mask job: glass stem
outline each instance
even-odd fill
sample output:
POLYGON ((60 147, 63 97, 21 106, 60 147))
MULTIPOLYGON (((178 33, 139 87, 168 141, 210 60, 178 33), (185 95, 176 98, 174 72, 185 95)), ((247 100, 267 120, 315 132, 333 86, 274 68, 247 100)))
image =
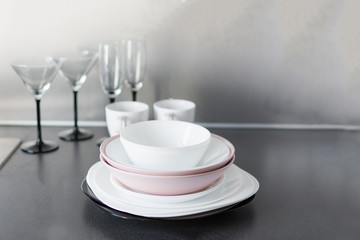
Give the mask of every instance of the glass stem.
POLYGON ((37 134, 36 145, 40 146, 39 147, 40 152, 42 150, 41 148, 43 143, 42 138, 41 128, 41 124, 40 107, 40 99, 36 99, 35 101, 36 101, 37 118, 37 134))
POLYGON ((132 93, 132 97, 133 101, 136 101, 137 91, 133 90, 132 93))
POLYGON ((73 91, 74 95, 74 126, 75 134, 78 134, 79 130, 78 125, 78 116, 77 101, 77 91, 73 91))

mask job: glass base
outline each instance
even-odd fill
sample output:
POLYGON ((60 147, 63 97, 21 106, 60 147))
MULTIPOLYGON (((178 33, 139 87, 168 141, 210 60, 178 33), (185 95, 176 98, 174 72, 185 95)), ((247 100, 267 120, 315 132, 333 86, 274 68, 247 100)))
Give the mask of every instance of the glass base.
POLYGON ((97 147, 98 146, 100 146, 101 145, 103 141, 104 141, 109 137, 103 137, 96 140, 97 147))
POLYGON ((21 145, 21 149, 23 152, 32 154, 43 153, 51 152, 56 150, 60 147, 55 142, 49 141, 43 141, 39 144, 38 145, 37 141, 28 141, 30 142, 25 142, 25 143, 21 145))
POLYGON ((81 129, 79 128, 77 132, 75 129, 71 129, 63 131, 59 133, 59 137, 61 140, 68 141, 78 141, 85 140, 89 139, 93 137, 93 133, 90 131, 85 129, 81 129))

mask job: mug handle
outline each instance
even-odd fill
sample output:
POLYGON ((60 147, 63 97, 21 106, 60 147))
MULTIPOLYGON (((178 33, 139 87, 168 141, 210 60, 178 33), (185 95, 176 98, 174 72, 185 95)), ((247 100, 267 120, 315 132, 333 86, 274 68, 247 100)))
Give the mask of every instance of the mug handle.
POLYGON ((165 116, 165 120, 177 120, 176 117, 177 116, 173 113, 169 113, 171 114, 166 114, 165 116))
POLYGON ((120 134, 121 130, 123 129, 130 124, 129 118, 125 116, 121 116, 123 117, 118 117, 116 120, 120 122, 120 127, 118 131, 117 130, 117 134, 120 134))

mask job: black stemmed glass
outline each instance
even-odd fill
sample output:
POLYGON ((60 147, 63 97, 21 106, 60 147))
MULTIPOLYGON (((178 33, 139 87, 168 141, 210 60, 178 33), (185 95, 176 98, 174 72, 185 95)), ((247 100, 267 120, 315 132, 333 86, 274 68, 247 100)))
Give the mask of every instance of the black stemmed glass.
POLYGON ((103 43, 99 44, 99 49, 98 53, 99 61, 99 75, 102 88, 105 94, 107 94, 109 98, 109 102, 111 103, 115 102, 116 97, 121 93, 123 84, 123 80, 122 75, 124 59, 123 50, 123 46, 121 42, 116 42, 114 43, 103 43))
POLYGON ((36 102, 37 120, 37 137, 35 141, 26 142, 20 147, 23 152, 35 154, 36 153, 43 153, 55 151, 59 147, 57 143, 50 141, 46 141, 42 139, 41 123, 40 108, 40 103, 41 99, 45 92, 49 89, 51 84, 58 72, 58 68, 57 64, 49 60, 44 60, 37 62, 33 62, 25 64, 23 63, 17 63, 11 64, 11 66, 17 74, 23 81, 29 92, 33 94, 36 102))
POLYGON ((97 54, 93 54, 91 55, 69 58, 64 57, 53 60, 57 62, 59 61, 63 63, 60 67, 60 73, 71 86, 72 87, 74 104, 74 127, 71 129, 63 131, 59 133, 59 138, 65 141, 76 141, 89 139, 93 137, 93 133, 89 130, 80 128, 78 126, 78 117, 77 100, 77 96, 78 92, 82 85, 86 80, 89 73, 95 64, 97 60, 97 54))
MULTIPOLYGON (((99 62, 98 60, 99 68, 99 76, 102 88, 105 94, 107 94, 110 103, 115 102, 117 96, 121 93, 123 84, 123 80, 122 75, 124 59, 123 42, 115 42, 113 43, 100 43, 98 51, 99 62)), ((97 145, 99 145, 108 137, 104 137, 97 140, 97 145)))
POLYGON ((131 89, 132 93, 132 100, 136 102, 137 96, 137 92, 142 88, 143 84, 144 77, 146 65, 146 46, 145 41, 141 40, 124 40, 125 54, 125 67, 124 76, 127 87, 131 89))

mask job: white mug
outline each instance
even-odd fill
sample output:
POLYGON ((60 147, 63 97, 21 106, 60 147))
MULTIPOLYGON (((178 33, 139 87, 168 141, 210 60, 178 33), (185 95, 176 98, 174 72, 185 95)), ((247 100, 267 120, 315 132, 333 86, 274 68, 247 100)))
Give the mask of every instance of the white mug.
POLYGON ((113 136, 119 134, 121 130, 130 124, 142 121, 148 120, 149 114, 149 107, 146 103, 131 101, 120 101, 114 103, 108 104, 105 109, 107 126, 110 136, 113 136))
POLYGON ((177 120, 190 122, 194 122, 196 105, 194 102, 182 99, 164 99, 166 100, 161 100, 156 102, 153 104, 154 112, 154 116, 156 120, 177 120))

